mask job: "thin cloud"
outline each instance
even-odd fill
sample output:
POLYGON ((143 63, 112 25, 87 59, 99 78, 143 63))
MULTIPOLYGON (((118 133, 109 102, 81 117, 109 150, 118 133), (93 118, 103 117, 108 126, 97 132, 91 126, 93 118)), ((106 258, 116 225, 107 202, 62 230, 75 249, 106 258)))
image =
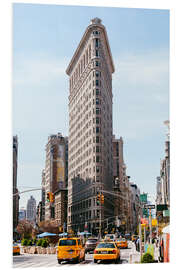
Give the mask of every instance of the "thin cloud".
POLYGON ((137 55, 125 54, 117 56, 115 61, 116 71, 113 78, 113 95, 114 127, 115 131, 128 139, 139 139, 145 136, 150 136, 157 135, 159 127, 168 116, 169 96, 169 59, 167 50, 162 50, 146 55, 137 55), (122 125, 119 125, 120 121, 122 125))
POLYGON ((114 86, 120 86, 121 84, 129 86, 134 86, 138 85, 143 86, 160 86, 166 82, 167 82, 169 74, 169 62, 168 51, 164 50, 160 50, 162 51, 152 52, 148 54, 141 54, 137 55, 127 54, 120 55, 116 58, 115 63, 116 71, 113 77, 114 82, 114 86))
POLYGON ((41 56, 34 55, 23 57, 23 55, 19 55, 15 57, 19 60, 15 60, 13 79, 14 87, 31 86, 35 86, 37 87, 47 85, 54 84, 55 81, 63 80, 63 78, 66 82, 67 78, 65 71, 67 66, 68 61, 65 59, 53 59, 53 58, 46 55, 39 55, 41 56))

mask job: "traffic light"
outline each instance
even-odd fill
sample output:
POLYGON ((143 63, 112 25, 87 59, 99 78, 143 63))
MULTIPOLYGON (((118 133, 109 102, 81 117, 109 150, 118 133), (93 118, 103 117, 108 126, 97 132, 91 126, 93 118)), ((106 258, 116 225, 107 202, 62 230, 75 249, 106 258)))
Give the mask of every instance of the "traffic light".
POLYGON ((50 193, 50 202, 53 203, 54 201, 54 195, 51 191, 50 193))
POLYGON ((100 204, 101 196, 99 192, 97 195, 97 199, 96 197, 97 201, 97 205, 99 205, 100 204))
POLYGON ((101 194, 101 204, 104 204, 104 196, 105 195, 101 194))
POLYGON ((47 192, 47 201, 50 202, 50 192, 47 192))
POLYGON ((63 230, 63 226, 60 226, 59 228, 59 232, 61 232, 62 234, 63 230))

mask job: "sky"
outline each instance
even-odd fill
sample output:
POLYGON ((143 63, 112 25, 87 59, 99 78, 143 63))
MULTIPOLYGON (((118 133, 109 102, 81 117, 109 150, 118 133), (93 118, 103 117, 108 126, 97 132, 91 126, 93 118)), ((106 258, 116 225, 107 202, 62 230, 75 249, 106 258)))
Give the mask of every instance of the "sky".
MULTIPOLYGON (((113 76, 113 133, 118 137, 122 136, 124 141, 124 160, 127 167, 127 175, 131 176, 131 180, 137 184, 141 191, 154 195, 156 191, 156 178, 160 172, 160 160, 164 158, 165 152, 165 144, 167 129, 163 122, 169 118, 169 10, 125 8, 88 7, 30 4, 17 4, 13 5, 13 27, 12 48, 13 54, 12 77, 12 115, 13 135, 17 135, 19 143, 18 152, 18 173, 17 178, 19 191, 34 187, 41 187, 41 175, 45 165, 45 147, 49 135, 61 132, 64 136, 68 136, 68 78, 65 71, 91 19, 95 17, 100 17, 106 28, 110 45, 115 68, 113 76)), ((41 191, 22 193, 20 200, 20 207, 26 207, 27 201, 32 194, 39 203, 41 191)))

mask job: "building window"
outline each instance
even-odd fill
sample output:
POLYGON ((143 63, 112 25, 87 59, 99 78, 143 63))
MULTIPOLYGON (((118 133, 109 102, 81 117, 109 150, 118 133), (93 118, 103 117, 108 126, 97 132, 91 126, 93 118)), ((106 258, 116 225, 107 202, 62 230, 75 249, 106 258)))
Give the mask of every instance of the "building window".
POLYGON ((101 72, 97 71, 95 71, 96 77, 101 77, 101 72))
POLYGON ((99 176, 96 177, 96 182, 100 182, 99 176))
POLYGON ((99 50, 96 50, 96 57, 99 57, 99 50))
MULTIPOLYGON (((96 124, 100 124, 100 118, 98 117, 96 117, 96 124)), ((94 120, 94 119, 93 118, 93 120, 94 120)))
POLYGON ((97 67, 99 66, 99 61, 95 61, 96 68, 97 67))
POLYGON ((100 32, 98 31, 93 31, 93 34, 98 35, 100 35, 100 32))
POLYGON ((96 80, 96 86, 97 86, 101 85, 99 84, 99 80, 96 80))
POLYGON ((100 131, 100 127, 96 127, 96 133, 99 133, 100 131))
POLYGON ((99 164, 100 160, 100 156, 96 156, 96 162, 98 162, 99 164))
POLYGON ((99 143, 100 141, 99 136, 96 136, 96 143, 99 143))
POLYGON ((98 116, 101 112, 100 108, 96 108, 96 114, 98 114, 98 116))
POLYGON ((96 105, 99 105, 100 103, 100 102, 99 98, 96 98, 96 105))
POLYGON ((99 153, 100 151, 100 150, 99 146, 96 146, 96 153, 99 153))
POLYGON ((91 58, 91 45, 89 45, 89 61, 91 58))
POLYGON ((95 46, 98 47, 99 47, 99 39, 97 37, 95 40, 95 46))
POLYGON ((100 167, 98 166, 96 166, 96 172, 99 173, 100 171, 100 167))
POLYGON ((100 94, 100 90, 98 89, 96 89, 96 95, 99 95, 100 94))

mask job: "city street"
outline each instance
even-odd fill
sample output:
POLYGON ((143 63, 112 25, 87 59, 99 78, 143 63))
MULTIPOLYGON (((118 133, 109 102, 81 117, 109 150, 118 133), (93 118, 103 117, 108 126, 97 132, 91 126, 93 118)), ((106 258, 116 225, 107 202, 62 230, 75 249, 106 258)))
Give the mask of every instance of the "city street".
MULTIPOLYGON (((13 267, 17 268, 39 267, 52 267, 71 266, 75 265, 74 263, 64 262, 60 265, 57 261, 57 256, 56 254, 52 255, 46 254, 33 254, 35 255, 29 254, 22 254, 19 256, 13 256, 13 267)), ((119 263, 120 264, 124 264, 129 263, 130 255, 134 249, 134 247, 130 242, 129 244, 129 248, 127 249, 121 249, 121 259, 119 263)), ((81 265, 86 264, 92 264, 96 265, 93 261, 93 255, 92 253, 90 254, 86 254, 85 261, 80 263, 81 265)), ((98 264, 104 264, 102 263, 109 264, 114 263, 112 262, 98 262, 98 264)))

